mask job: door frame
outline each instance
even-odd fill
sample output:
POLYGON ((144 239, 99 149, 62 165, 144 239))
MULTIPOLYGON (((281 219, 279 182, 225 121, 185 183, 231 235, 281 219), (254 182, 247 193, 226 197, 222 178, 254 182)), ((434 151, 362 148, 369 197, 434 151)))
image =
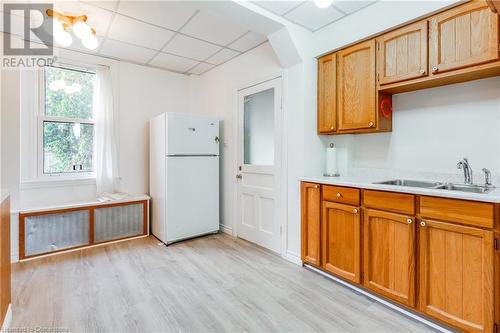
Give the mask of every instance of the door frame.
POLYGON ((279 113, 278 117, 279 121, 275 130, 278 134, 278 138, 276 138, 275 143, 280 151, 281 159, 275 162, 277 165, 275 178, 277 181, 277 214, 278 222, 281 227, 281 250, 279 254, 285 259, 287 256, 287 223, 288 219, 287 200, 287 151, 286 146, 287 140, 285 126, 286 122, 285 103, 286 72, 280 71, 272 75, 266 76, 260 79, 248 82, 240 85, 235 88, 233 92, 233 126, 232 131, 234 142, 234 146, 233 169, 231 173, 234 188, 233 199, 235 204, 232 212, 234 224, 232 230, 232 235, 238 238, 239 215, 240 199, 238 195, 239 191, 239 183, 235 177, 238 173, 239 157, 238 137, 239 123, 239 95, 240 91, 247 89, 272 80, 279 79, 281 91, 281 106, 277 109, 279 113))

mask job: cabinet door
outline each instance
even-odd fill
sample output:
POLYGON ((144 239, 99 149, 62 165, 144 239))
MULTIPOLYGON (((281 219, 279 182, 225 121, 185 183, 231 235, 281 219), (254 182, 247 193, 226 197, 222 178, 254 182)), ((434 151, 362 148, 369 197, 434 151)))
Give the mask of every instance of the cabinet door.
POLYGON ((442 222, 426 220, 420 223, 420 310, 429 315, 469 332, 492 332, 493 325, 493 232, 485 230, 442 222))
POLYGON ((415 226, 414 219, 408 216, 374 210, 364 210, 364 217, 364 285, 371 290, 409 306, 415 306, 415 226))
POLYGON ((322 248, 323 254, 322 258, 323 262, 323 268, 329 272, 351 281, 358 283, 360 282, 360 217, 359 208, 351 206, 323 201, 323 228, 323 244, 322 248))
POLYGON ((326 134, 333 133, 336 129, 336 116, 337 100, 336 91, 337 87, 336 76, 336 54, 329 54, 318 59, 318 78, 317 93, 318 103, 317 118, 318 133, 326 134))
POLYGON ((422 21, 385 34, 378 39, 379 81, 381 85, 391 83, 422 77, 427 75, 428 71, 428 21, 422 21))
POLYGON ((431 18, 430 25, 430 48, 431 70, 433 74, 437 74, 448 71, 467 67, 499 59, 499 45, 498 16, 491 11, 486 2, 482 1, 474 1, 450 10, 431 18))
POLYGON ((375 56, 375 40, 371 40, 356 45, 338 52, 338 80, 339 89, 338 104, 338 131, 349 131, 367 129, 376 127, 376 117, 375 56))
POLYGON ((303 182, 301 185, 301 257, 303 262, 320 267, 321 225, 321 208, 320 185, 312 183, 303 182))

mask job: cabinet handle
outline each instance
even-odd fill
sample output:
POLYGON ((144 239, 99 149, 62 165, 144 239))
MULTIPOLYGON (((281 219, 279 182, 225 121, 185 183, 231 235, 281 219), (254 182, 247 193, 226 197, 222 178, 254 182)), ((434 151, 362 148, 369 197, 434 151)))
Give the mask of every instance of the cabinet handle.
POLYGON ((374 122, 372 121, 371 120, 368 124, 369 127, 373 127, 374 126, 374 122))
POLYGON ((438 72, 438 68, 439 67, 436 66, 432 67, 432 71, 433 73, 437 73, 438 72))
POLYGON ((358 213, 358 209, 354 208, 356 209, 353 209, 353 213, 356 214, 358 213))
POLYGON ((314 188, 317 189, 319 188, 319 185, 315 184, 317 185, 314 185, 314 188))
POLYGON ((421 221, 420 224, 422 227, 425 227, 426 225, 425 221, 421 221))
POLYGON ((407 224, 412 224, 413 220, 410 218, 408 219, 407 220, 407 224))
POLYGON ((333 125, 332 127, 331 125, 330 130, 334 131, 335 129, 333 125))
POLYGON ((420 73, 421 75, 425 75, 426 71, 424 69, 420 69, 420 73))
POLYGON ((336 195, 338 199, 339 198, 342 196, 341 193, 337 193, 336 195))

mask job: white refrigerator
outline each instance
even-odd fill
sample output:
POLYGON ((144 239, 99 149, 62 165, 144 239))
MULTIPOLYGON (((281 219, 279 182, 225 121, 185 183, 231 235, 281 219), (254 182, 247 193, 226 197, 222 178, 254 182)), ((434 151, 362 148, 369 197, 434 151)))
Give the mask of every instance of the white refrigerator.
POLYGON ((152 205, 152 234, 166 244, 207 234, 219 232, 219 120, 214 118, 197 116, 183 113, 164 113, 150 120, 150 193, 152 205))

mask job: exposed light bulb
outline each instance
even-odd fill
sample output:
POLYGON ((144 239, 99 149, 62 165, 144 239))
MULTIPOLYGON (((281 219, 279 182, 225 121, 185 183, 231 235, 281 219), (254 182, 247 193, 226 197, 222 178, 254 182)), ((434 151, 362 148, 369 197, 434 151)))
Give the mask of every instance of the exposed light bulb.
POLYGON ((81 89, 81 85, 76 83, 73 83, 73 84, 64 88, 66 93, 69 94, 73 94, 79 92, 81 89))
POLYGON ((72 28, 75 35, 79 38, 83 40, 83 39, 88 38, 91 34, 92 36, 92 31, 88 24, 84 23, 86 22, 79 22, 75 23, 72 28))
POLYGON ((90 50, 95 50, 98 46, 98 42, 97 38, 93 35, 91 33, 91 35, 81 40, 84 47, 90 50))
POLYGON ((54 35, 58 34, 56 33, 64 32, 64 28, 63 23, 56 19, 52 19, 53 31, 54 35))
POLYGON ((334 0, 314 0, 315 5, 319 8, 326 8, 332 5, 333 1, 334 0))
POLYGON ((56 32, 54 36, 56 42, 60 45, 64 47, 68 47, 69 46, 72 44, 72 39, 71 35, 67 32, 63 30, 64 31, 56 32))
POLYGON ((64 89, 66 86, 66 84, 64 80, 55 80, 49 84, 49 89, 53 91, 58 91, 64 89))

